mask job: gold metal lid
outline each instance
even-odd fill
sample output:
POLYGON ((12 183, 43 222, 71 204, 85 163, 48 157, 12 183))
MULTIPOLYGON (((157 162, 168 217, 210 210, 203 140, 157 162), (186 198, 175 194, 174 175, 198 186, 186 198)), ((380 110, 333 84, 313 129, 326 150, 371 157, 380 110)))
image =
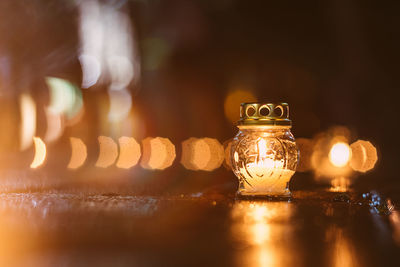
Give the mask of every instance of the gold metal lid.
POLYGON ((242 103, 240 107, 240 120, 238 121, 238 125, 268 125, 287 126, 291 126, 291 121, 289 118, 289 105, 286 103, 264 103, 255 102, 251 103, 242 103))

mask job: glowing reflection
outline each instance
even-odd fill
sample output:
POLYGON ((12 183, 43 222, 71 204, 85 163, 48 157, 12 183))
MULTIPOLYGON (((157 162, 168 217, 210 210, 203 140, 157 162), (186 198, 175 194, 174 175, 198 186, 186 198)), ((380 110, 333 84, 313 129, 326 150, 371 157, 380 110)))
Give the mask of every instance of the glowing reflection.
POLYGON ((331 180, 331 187, 329 190, 333 192, 346 192, 348 189, 350 185, 350 180, 347 178, 343 177, 339 177, 331 180))
POLYGON ((37 168, 43 164, 46 158, 46 146, 42 139, 38 137, 33 137, 33 140, 35 149, 35 153, 34 158, 30 166, 30 167, 34 169, 37 168))
POLYGON ((332 244, 331 257, 332 266, 342 267, 359 266, 359 260, 356 256, 356 251, 347 235, 346 236, 344 230, 336 226, 331 226, 333 227, 328 228, 325 234, 326 241, 332 244))
POLYGON ((224 109, 225 115, 229 121, 235 123, 239 120, 240 115, 237 108, 241 103, 246 102, 253 102, 257 101, 256 97, 251 92, 247 90, 238 89, 229 93, 225 100, 224 105, 224 109))
POLYGON ((49 110, 54 114, 64 114, 68 119, 72 119, 81 112, 83 105, 82 95, 79 89, 71 83, 63 79, 51 77, 46 77, 46 82, 50 89, 50 101, 49 110))
POLYGON ((119 140, 120 152, 118 160, 116 164, 117 167, 121 168, 128 169, 136 165, 138 162, 140 158, 141 154, 141 150, 140 146, 134 138, 130 137, 120 137, 119 140))
POLYGON ((28 148, 32 145, 32 139, 35 134, 36 130, 36 106, 34 101, 30 95, 26 94, 22 94, 20 97, 20 110, 21 114, 20 137, 20 150, 24 150, 28 148))
POLYGON ((49 143, 53 142, 60 138, 64 130, 64 125, 63 118, 60 114, 56 113, 54 113, 51 109, 47 108, 45 110, 47 125, 47 127, 45 135, 44 140, 49 143))
POLYGON ((168 138, 163 138, 159 137, 153 138, 149 137, 142 140, 143 153, 141 162, 141 166, 146 169, 157 169, 161 170, 171 166, 174 161, 176 156, 175 147, 168 138))
POLYGON ((71 157, 68 165, 67 168, 72 169, 76 169, 82 166, 84 163, 87 157, 87 150, 86 146, 81 139, 73 137, 70 137, 71 151, 71 157))
POLYGON ((106 168, 112 165, 116 160, 118 156, 118 147, 117 145, 112 138, 105 136, 100 136, 98 137, 99 147, 99 155, 95 165, 102 168, 106 168))
POLYGON ((297 256, 298 254, 291 239, 294 228, 290 220, 293 212, 291 204, 286 202, 258 202, 242 201, 234 204, 232 211, 232 216, 234 223, 231 230, 234 238, 242 245, 248 247, 244 250, 238 251, 238 258, 236 259, 239 266, 295 266, 295 259, 298 264, 300 260, 297 256))
POLYGON ((399 210, 393 210, 389 216, 389 219, 393 229, 393 239, 399 247, 400 245, 400 215, 398 211, 399 210))
POLYGON ((337 167, 343 167, 347 165, 350 159, 351 155, 351 151, 349 145, 345 143, 341 142, 340 142, 333 145, 329 153, 329 159, 332 164, 337 167))
POLYGON ((352 153, 352 157, 350 163, 351 168, 356 171, 362 172, 366 172, 373 169, 378 159, 377 150, 371 142, 362 140, 359 140, 355 142, 350 146, 352 153))
POLYGON ((220 167, 224 159, 224 149, 218 140, 210 138, 191 138, 182 142, 182 157, 181 162, 184 167, 190 170, 200 170, 211 171, 216 169, 220 167))

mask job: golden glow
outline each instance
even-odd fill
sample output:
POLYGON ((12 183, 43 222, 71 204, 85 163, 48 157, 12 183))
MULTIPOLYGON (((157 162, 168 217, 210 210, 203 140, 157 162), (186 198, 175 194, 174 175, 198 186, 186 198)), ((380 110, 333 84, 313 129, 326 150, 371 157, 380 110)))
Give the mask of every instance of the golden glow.
POLYGON ((46 146, 42 139, 38 137, 33 137, 33 140, 35 148, 35 153, 34 158, 30 166, 30 167, 34 169, 40 167, 44 162, 46 158, 46 146))
POLYGON ((257 100, 255 96, 250 91, 241 89, 236 89, 228 94, 225 100, 224 105, 224 109, 225 115, 229 121, 233 122, 233 123, 237 122, 240 116, 238 109, 241 103, 246 102, 256 102, 257 100))
POLYGON ((142 140, 143 154, 142 159, 140 164, 143 168, 148 169, 156 169, 161 170, 171 166, 174 161, 176 156, 175 147, 168 138, 163 138, 159 137, 153 138, 149 137, 142 140))
POLYGON ((331 149, 329 153, 329 159, 332 164, 337 167, 343 167, 347 165, 351 157, 351 152, 350 148, 348 144, 341 142, 337 142, 339 143, 334 144, 331 149))
POLYGON ((352 243, 351 244, 349 237, 345 233, 343 229, 336 226, 333 226, 327 230, 325 234, 327 242, 332 243, 333 247, 331 251, 332 262, 332 266, 339 267, 355 267, 360 265, 352 243))
POLYGON ((239 243, 241 247, 246 247, 246 249, 238 250, 236 261, 237 265, 242 266, 295 266, 293 259, 299 260, 296 256, 298 255, 297 250, 292 247, 296 244, 292 239, 294 227, 290 221, 292 212, 292 208, 288 202, 261 202, 241 201, 234 204, 232 212, 233 223, 231 231, 234 240, 239 243), (290 253, 291 257, 286 256, 290 253))
POLYGON ((224 151, 223 147, 218 140, 210 138, 190 138, 182 142, 182 157, 181 162, 184 167, 190 170, 200 170, 211 171, 216 169, 220 167, 224 159, 224 151))
POLYGON ((365 172, 373 169, 378 159, 377 150, 371 142, 362 140, 359 140, 355 142, 350 146, 352 153, 352 157, 350 162, 350 166, 353 170, 361 172, 365 172))
POLYGON ((119 157, 116 166, 119 168, 129 169, 137 164, 140 158, 141 154, 141 150, 140 146, 134 138, 130 137, 120 137, 118 141, 119 141, 120 151, 119 157))
POLYGON ((68 165, 67 168, 72 169, 76 169, 82 166, 84 163, 87 157, 87 148, 83 141, 80 138, 70 137, 71 151, 71 157, 68 165))
POLYGON ((32 139, 35 134, 36 130, 36 106, 34 101, 30 95, 26 94, 22 94, 20 97, 20 110, 21 114, 20 137, 20 150, 25 150, 32 145, 32 139))
POLYGON ((100 136, 98 137, 99 147, 99 155, 96 163, 95 166, 103 168, 106 168, 112 165, 116 160, 118 156, 118 147, 117 145, 112 138, 105 136, 100 136))

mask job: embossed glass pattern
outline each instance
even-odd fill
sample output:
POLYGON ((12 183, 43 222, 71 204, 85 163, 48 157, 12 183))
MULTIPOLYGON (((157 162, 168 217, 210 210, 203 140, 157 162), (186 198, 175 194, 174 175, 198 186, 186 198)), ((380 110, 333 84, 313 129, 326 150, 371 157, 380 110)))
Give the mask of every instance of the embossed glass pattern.
POLYGON ((231 149, 232 168, 239 181, 239 186, 238 195, 290 196, 289 186, 289 182, 296 169, 299 155, 295 140, 290 130, 290 126, 269 126, 255 125, 251 126, 243 125, 239 125, 239 131, 233 141, 231 149))

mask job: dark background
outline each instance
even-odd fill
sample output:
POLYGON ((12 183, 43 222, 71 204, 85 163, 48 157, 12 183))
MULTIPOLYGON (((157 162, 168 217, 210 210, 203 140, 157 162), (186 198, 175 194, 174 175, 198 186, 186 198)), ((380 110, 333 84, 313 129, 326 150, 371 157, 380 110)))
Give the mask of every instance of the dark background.
MULTIPOLYGON (((360 186, 391 187, 393 183, 400 185, 398 177, 399 142, 398 133, 398 92, 399 87, 400 37, 399 4, 395 1, 237 1, 233 0, 213 1, 174 0, 170 1, 114 1, 116 6, 124 6, 131 16, 141 56, 142 71, 140 83, 132 88, 134 105, 141 117, 146 130, 143 136, 161 136, 170 138, 178 149, 180 142, 190 137, 214 137, 222 142, 234 136, 236 129, 224 116, 224 99, 234 88, 244 88, 253 92, 260 101, 284 101, 290 104, 294 136, 308 138, 335 125, 344 125, 352 131, 352 140, 361 139, 370 140, 378 149, 379 160, 375 170, 363 176, 357 182, 360 186), (162 50, 146 45, 148 38, 159 41, 162 50), (150 65, 156 59, 157 65, 150 65)), ((44 76, 60 76, 80 85, 82 77, 78 57, 78 11, 72 1, 7 1, 0 2, 0 64, 0 94, 2 119, 19 111, 15 105, 18 94, 28 86, 40 101, 46 103, 44 76)), ((164 181, 163 191, 178 191, 184 185, 193 190, 231 180, 233 176, 224 170, 210 173, 186 171, 175 162, 174 167, 164 172, 144 172, 145 176, 164 181), (190 177, 201 182, 188 181, 185 177, 190 177)), ((13 137, 18 130, 12 128, 1 128, 1 158, 9 158, 10 151, 16 151, 13 137)), ((106 89, 100 86, 95 90, 84 91, 84 99, 88 106, 106 89)), ((91 127, 94 147, 98 133, 97 122, 93 121, 91 127)), ((61 146, 73 129, 69 129, 57 145, 61 146)), ((295 184, 301 185, 301 174, 293 178, 295 184)), ((62 159, 51 159, 48 165, 53 166, 62 159)), ((38 125, 39 136, 43 129, 38 125)), ((56 143, 53 150, 58 150, 56 143)))

